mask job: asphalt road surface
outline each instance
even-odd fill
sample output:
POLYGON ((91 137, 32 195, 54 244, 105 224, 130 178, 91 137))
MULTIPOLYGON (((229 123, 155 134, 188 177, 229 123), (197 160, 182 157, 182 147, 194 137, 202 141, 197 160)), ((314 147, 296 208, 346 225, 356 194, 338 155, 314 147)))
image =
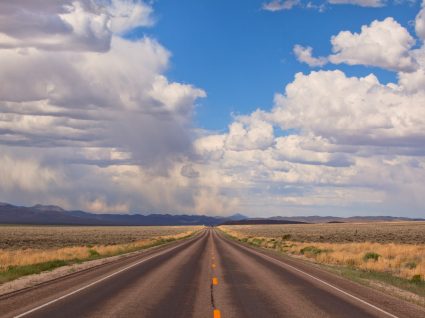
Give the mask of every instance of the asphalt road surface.
POLYGON ((354 283, 324 271, 303 261, 247 247, 224 237, 212 229, 207 229, 196 237, 74 274, 25 290, 0 297, 0 317, 171 317, 224 317, 309 317, 401 317, 425 317, 425 312, 423 308, 354 283))

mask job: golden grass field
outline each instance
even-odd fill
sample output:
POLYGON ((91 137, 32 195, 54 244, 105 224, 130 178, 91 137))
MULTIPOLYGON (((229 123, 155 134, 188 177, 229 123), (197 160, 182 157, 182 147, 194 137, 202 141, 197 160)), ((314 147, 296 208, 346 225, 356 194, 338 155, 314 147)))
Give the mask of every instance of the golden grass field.
POLYGON ((321 264, 334 265, 341 265, 368 271, 387 273, 402 278, 420 281, 425 278, 425 222, 404 222, 402 223, 375 223, 353 224, 319 224, 297 225, 257 225, 219 226, 222 231, 233 237, 256 246, 268 248, 311 260, 321 264))
POLYGON ((58 261, 84 260, 126 253, 180 239, 191 235, 202 228, 202 226, 179 226, 157 227, 70 227, 48 226, 0 226, 0 274, 12 268, 58 261))

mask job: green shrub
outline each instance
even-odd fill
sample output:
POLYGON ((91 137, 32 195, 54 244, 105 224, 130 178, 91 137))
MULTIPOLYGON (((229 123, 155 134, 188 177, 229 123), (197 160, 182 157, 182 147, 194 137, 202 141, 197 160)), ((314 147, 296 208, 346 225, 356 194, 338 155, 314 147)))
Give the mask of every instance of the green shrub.
POLYGON ((89 249, 88 251, 91 258, 95 258, 100 256, 100 254, 94 249, 89 249))
POLYGON ((365 261, 374 260, 372 261, 377 261, 381 255, 378 254, 374 252, 368 252, 364 255, 363 260, 365 261))
POLYGON ((422 276, 418 274, 414 275, 413 275, 410 281, 414 283, 418 283, 422 282, 422 276))
POLYGON ((259 246, 261 245, 263 241, 262 239, 255 238, 250 242, 254 245, 259 246))
POLYGON ((405 265, 406 268, 411 269, 415 269, 417 266, 416 262, 412 261, 411 262, 407 262, 405 265))
POLYGON ((282 236, 282 240, 287 240, 291 239, 291 235, 290 234, 286 234, 282 236))
POLYGON ((300 250, 300 253, 304 255, 306 254, 310 254, 317 255, 323 252, 323 250, 319 248, 312 246, 308 246, 303 248, 300 250))
POLYGON ((6 271, 0 271, 0 283, 6 282, 15 279, 19 277, 33 274, 37 274, 42 272, 52 270, 58 267, 66 265, 73 262, 72 261, 58 260, 51 261, 29 265, 17 266, 9 266, 6 271))

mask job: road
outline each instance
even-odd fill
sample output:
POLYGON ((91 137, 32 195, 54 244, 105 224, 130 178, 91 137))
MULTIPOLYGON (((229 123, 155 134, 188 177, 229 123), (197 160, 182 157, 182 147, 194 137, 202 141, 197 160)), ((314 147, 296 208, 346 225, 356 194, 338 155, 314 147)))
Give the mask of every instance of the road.
POLYGON ((0 317, 171 317, 245 317, 394 317, 425 317, 425 310, 421 307, 400 300, 336 276, 300 260, 250 248, 228 239, 213 229, 208 229, 193 238, 88 270, 80 272, 22 291, 0 297, 0 317))

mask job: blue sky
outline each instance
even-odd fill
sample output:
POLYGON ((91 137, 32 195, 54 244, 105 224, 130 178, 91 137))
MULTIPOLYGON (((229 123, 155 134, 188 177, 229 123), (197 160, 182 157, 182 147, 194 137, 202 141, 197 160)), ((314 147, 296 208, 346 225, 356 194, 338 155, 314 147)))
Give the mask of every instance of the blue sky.
POLYGON ((0 201, 23 205, 48 204, 100 213, 186 213, 216 215, 245 214, 251 216, 295 215, 394 215, 424 217, 425 165, 425 1, 345 0, 327 0, 316 2, 297 0, 240 1, 235 0, 187 1, 155 0, 72 0, 25 2, 2 0, 0 4, 0 195, 0 201))
MULTIPOLYGON (((292 51, 293 45, 298 44, 313 46, 316 55, 326 55, 330 53, 330 38, 342 30, 360 31, 360 27, 376 19, 381 20, 391 16, 411 31, 415 28, 412 23, 420 7, 420 2, 405 4, 391 4, 385 7, 375 8, 360 7, 352 5, 328 5, 323 13, 312 9, 297 8, 275 12, 262 10, 263 1, 228 0, 192 1, 186 0, 178 1, 160 0, 154 2, 156 24, 152 29, 140 28, 130 33, 132 37, 154 36, 172 53, 171 66, 167 74, 172 79, 180 82, 193 83, 207 91, 208 97, 200 101, 196 114, 196 124, 204 128, 223 131, 231 121, 231 113, 240 114, 249 113, 257 108, 271 108, 274 92, 281 92, 288 83, 292 81, 296 72, 309 72, 311 68, 298 62, 292 51)), ((396 73, 375 68, 360 66, 339 66, 345 73, 355 76, 364 76, 372 72, 378 75, 382 82, 395 81, 396 73)), ((333 69, 338 68, 330 64, 323 69, 333 69)))

